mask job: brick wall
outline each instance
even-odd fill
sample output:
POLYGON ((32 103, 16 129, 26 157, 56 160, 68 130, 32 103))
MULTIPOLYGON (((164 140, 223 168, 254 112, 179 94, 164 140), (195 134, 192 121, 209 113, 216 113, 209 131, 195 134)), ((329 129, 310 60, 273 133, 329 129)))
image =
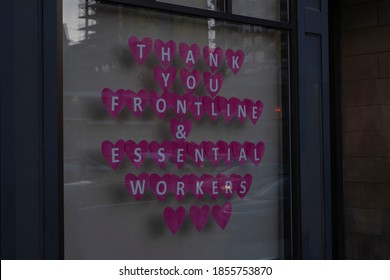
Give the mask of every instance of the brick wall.
POLYGON ((343 127, 344 193, 345 221, 345 254, 347 259, 390 259, 390 0, 373 1, 355 0, 341 0, 341 41, 342 63, 342 105, 343 127))

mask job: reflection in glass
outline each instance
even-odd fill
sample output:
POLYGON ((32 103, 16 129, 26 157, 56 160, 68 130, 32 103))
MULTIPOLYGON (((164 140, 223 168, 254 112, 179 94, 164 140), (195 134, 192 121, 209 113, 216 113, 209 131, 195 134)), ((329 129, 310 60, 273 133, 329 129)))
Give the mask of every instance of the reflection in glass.
POLYGON ((232 5, 232 13, 234 14, 263 19, 282 21, 287 21, 288 19, 287 7, 289 0, 235 0, 231 1, 232 5))

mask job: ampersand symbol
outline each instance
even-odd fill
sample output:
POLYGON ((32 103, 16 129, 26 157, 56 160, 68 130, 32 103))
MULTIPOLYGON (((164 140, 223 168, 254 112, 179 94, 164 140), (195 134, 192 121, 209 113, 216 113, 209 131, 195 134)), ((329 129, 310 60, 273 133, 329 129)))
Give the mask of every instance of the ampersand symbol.
POLYGON ((183 125, 179 125, 177 126, 176 139, 185 139, 187 138, 186 133, 184 130, 185 130, 185 126, 183 125))
POLYGON ((174 137, 179 141, 182 142, 186 140, 189 135, 190 131, 191 131, 192 125, 190 120, 186 119, 173 118, 171 121, 171 132, 174 137))

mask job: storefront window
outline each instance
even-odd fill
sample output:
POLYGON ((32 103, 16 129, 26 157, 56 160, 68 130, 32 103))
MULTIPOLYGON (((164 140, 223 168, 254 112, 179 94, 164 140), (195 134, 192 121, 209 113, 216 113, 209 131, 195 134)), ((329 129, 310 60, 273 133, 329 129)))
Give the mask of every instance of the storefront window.
POLYGON ((98 1, 64 0, 63 89, 64 133, 64 199, 65 259, 238 259, 285 258, 287 254, 289 214, 288 205, 289 181, 288 82, 287 31, 198 17, 193 17, 130 6, 119 6, 98 1))

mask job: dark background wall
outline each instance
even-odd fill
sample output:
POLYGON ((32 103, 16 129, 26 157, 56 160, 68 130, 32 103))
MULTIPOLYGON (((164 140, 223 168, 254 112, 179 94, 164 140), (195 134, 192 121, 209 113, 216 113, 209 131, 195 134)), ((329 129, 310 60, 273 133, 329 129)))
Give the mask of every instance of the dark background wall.
POLYGON ((345 258, 350 259, 390 259, 390 0, 375 1, 353 0, 341 0, 341 7, 342 96, 343 134, 345 228, 345 258))

